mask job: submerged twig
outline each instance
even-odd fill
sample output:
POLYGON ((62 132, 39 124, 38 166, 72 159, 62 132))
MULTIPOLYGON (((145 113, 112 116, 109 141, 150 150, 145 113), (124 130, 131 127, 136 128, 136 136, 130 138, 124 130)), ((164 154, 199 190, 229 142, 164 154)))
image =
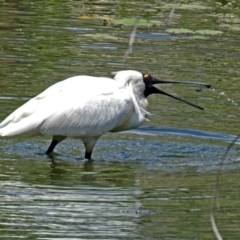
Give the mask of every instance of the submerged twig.
POLYGON ((135 40, 137 28, 137 24, 139 20, 139 18, 137 17, 132 31, 130 35, 129 42, 129 46, 125 53, 124 58, 123 56, 123 61, 121 62, 125 62, 129 55, 132 53, 133 49, 133 45, 135 40))
POLYGON ((228 146, 222 158, 220 163, 220 167, 218 171, 216 176, 215 187, 213 193, 212 203, 211 206, 210 219, 212 227, 213 230, 217 239, 218 240, 223 240, 223 239, 217 227, 214 216, 214 204, 217 198, 217 196, 219 189, 219 181, 220 175, 222 168, 222 166, 226 158, 228 153, 232 147, 237 141, 240 137, 240 134, 238 134, 235 138, 228 146))
POLYGON ((175 11, 175 10, 176 9, 172 8, 169 14, 169 17, 170 19, 173 18, 175 11))

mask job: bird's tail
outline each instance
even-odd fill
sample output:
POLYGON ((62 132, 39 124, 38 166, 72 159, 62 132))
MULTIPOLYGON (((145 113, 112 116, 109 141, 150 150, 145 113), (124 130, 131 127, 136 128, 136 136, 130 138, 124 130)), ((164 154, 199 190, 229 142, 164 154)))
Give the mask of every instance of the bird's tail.
POLYGON ((2 126, 1 125, 3 124, 0 124, 0 136, 4 137, 8 137, 13 136, 25 134, 35 134, 36 130, 36 125, 31 123, 27 118, 25 121, 23 120, 19 122, 11 122, 6 125, 2 126))

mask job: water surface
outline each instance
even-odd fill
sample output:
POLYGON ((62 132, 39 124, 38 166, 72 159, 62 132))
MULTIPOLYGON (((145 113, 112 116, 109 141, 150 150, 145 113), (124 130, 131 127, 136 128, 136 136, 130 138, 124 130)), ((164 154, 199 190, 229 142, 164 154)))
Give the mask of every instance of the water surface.
POLYGON ((217 171, 221 168, 219 196, 219 208, 215 210, 216 222, 224 239, 237 239, 240 233, 239 148, 238 144, 233 147, 222 164, 222 157, 229 143, 240 132, 239 116, 239 38, 237 29, 240 14, 237 1, 231 5, 221 5, 221 1, 214 3, 208 1, 190 2, 193 6, 151 1, 116 1, 93 2, 89 1, 64 1, 0 1, 0 121, 22 104, 49 86, 68 77, 79 75, 111 76, 111 72, 126 69, 136 69, 162 79, 197 81, 207 82, 213 86, 211 90, 192 87, 167 85, 159 87, 163 90, 204 107, 204 112, 163 96, 149 96, 149 111, 153 113, 141 128, 124 133, 107 134, 99 140, 93 153, 94 162, 88 162, 83 159, 83 145, 79 140, 67 139, 57 147, 55 155, 51 158, 44 154, 50 142, 50 137, 19 137, 0 140, 0 239, 7 239, 211 239, 215 239, 210 222, 210 207, 217 171), (149 22, 146 26, 140 20, 132 53, 125 61, 123 58, 128 47, 128 40, 133 27, 129 22, 132 17, 134 21, 136 16, 149 22), (123 21, 123 24, 115 24, 114 20, 123 21), (124 19, 128 19, 128 24, 124 24, 124 19), (153 20, 156 24, 148 24, 153 20))

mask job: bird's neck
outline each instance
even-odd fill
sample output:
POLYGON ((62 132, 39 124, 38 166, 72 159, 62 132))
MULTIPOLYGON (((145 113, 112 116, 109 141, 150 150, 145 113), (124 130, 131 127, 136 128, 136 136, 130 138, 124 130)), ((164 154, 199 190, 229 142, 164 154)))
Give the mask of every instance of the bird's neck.
POLYGON ((148 102, 143 93, 143 90, 135 87, 136 88, 130 89, 133 94, 131 94, 131 95, 134 105, 135 110, 138 115, 139 120, 142 121, 145 119, 145 115, 149 113, 146 110, 148 106, 148 102))

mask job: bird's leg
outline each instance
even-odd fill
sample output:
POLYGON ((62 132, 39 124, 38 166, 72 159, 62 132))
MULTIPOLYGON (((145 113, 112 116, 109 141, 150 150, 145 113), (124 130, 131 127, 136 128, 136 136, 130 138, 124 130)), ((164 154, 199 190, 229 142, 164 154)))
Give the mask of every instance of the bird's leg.
POLYGON ((92 151, 90 152, 85 151, 85 159, 86 159, 90 160, 91 158, 92 151))
POLYGON ((84 138, 82 139, 85 147, 85 158, 90 160, 91 158, 92 151, 99 137, 95 137, 93 138, 84 138))
POLYGON ((53 136, 52 141, 47 151, 46 150, 46 154, 48 154, 52 153, 57 144, 64 140, 66 137, 67 136, 53 136))

